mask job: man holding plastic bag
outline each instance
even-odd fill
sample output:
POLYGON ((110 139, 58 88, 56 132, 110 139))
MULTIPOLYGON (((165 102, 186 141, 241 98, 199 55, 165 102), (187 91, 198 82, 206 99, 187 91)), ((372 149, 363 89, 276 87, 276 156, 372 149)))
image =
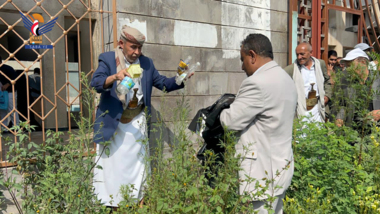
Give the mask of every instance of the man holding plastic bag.
POLYGON ((261 34, 251 34, 242 42, 240 54, 241 52, 242 69, 247 73, 247 78, 243 81, 236 97, 229 109, 225 109, 221 112, 220 119, 221 123, 231 130, 240 132, 240 139, 236 146, 236 151, 242 160, 239 178, 243 181, 240 185, 240 194, 248 193, 253 196, 252 203, 255 210, 260 214, 264 214, 268 213, 264 206, 266 203, 270 203, 275 213, 282 213, 282 199, 284 198, 286 190, 290 185, 294 170, 292 144, 291 145, 293 121, 297 102, 297 91, 294 83, 287 73, 273 60, 273 52, 270 40, 265 36, 261 34), (276 196, 275 200, 271 202, 267 200, 269 196, 276 196), (256 181, 259 182, 261 187, 266 189, 257 188, 256 181), (247 178, 248 176, 256 180, 251 182, 247 178), (265 180, 271 181, 267 186, 265 180), (263 189, 265 193, 260 195, 263 189))

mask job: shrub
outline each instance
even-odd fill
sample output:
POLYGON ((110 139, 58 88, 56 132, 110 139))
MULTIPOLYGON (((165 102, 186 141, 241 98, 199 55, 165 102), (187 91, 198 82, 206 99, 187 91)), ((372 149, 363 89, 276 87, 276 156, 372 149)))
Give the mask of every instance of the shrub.
MULTIPOLYGON (((295 123, 294 141, 293 145, 294 151, 295 171, 291 186, 288 191, 284 209, 288 213, 380 213, 379 202, 379 142, 380 137, 377 122, 373 122, 368 107, 374 96, 378 94, 377 90, 371 89, 372 84, 378 78, 379 70, 373 70, 365 83, 360 81, 362 73, 354 71, 364 71, 366 67, 353 65, 344 71, 336 72, 332 109, 335 115, 342 110, 348 118, 356 118, 347 121, 349 126, 337 127, 334 123, 336 118, 332 116, 332 123, 316 124, 307 124, 298 119, 295 123), (346 87, 350 88, 346 92, 346 87)), ((374 53, 373 58, 379 59, 379 55, 374 53)))
MULTIPOLYGON (((59 132, 47 131, 46 135, 47 137, 46 142, 42 145, 29 141, 29 134, 34 128, 25 123, 21 123, 20 127, 13 127, 17 132, 18 143, 15 143, 9 139, 10 150, 7 156, 8 161, 18 164, 16 168, 12 170, 12 174, 0 180, 0 185, 5 186, 10 193, 19 213, 44 213, 48 214, 55 213, 106 213, 106 208, 99 203, 93 193, 92 179, 92 169, 96 166, 95 154, 93 153, 92 130, 93 125, 92 114, 94 110, 94 92, 91 90, 84 90, 82 97, 82 101, 89 112, 87 117, 81 115, 80 120, 76 121, 80 128, 70 133, 70 138, 68 142, 64 142, 62 136, 63 133, 59 132), (15 176, 17 174, 23 175, 21 182, 17 182, 15 176), (16 200, 16 195, 21 195, 23 200, 21 206, 20 202, 16 200)), ((83 84, 88 85, 86 76, 82 75, 83 84)))
MULTIPOLYGON (((255 182, 259 193, 239 195, 238 190, 240 183, 237 173, 242 159, 235 156, 235 146, 237 139, 234 133, 226 131, 225 139, 221 144, 227 151, 223 154, 216 154, 212 151, 206 151, 206 160, 203 164, 196 158, 197 146, 203 142, 198 138, 198 145, 191 141, 191 134, 187 130, 188 104, 183 96, 174 110, 171 109, 175 123, 169 153, 164 153, 163 131, 167 129, 166 124, 159 118, 152 131, 158 137, 156 140, 157 146, 153 147, 149 151, 151 155, 145 159, 149 174, 144 192, 144 204, 141 208, 136 198, 131 196, 134 186, 130 185, 122 186, 120 191, 124 197, 123 201, 119 203, 119 209, 116 213, 252 213, 251 201, 253 197, 262 195, 267 186, 259 186, 258 182, 249 178, 251 182, 255 182), (223 155, 224 164, 217 159, 218 155, 223 155)), ((13 199, 20 213, 107 213, 111 211, 102 205, 95 194, 92 184, 93 170, 96 166, 97 160, 93 148, 92 137, 94 101, 94 92, 90 90, 84 90, 82 100, 88 110, 88 116, 81 115, 77 122, 79 129, 71 132, 69 142, 63 141, 61 132, 48 131, 46 143, 40 146, 29 140, 28 135, 34 128, 23 122, 17 129, 19 143, 14 143, 8 139, 10 145, 9 160, 18 164, 11 174, 0 181, 0 185, 5 185, 10 193, 15 193, 13 199), (22 182, 16 182, 14 174, 22 174, 22 182), (23 200, 21 204, 16 198, 17 194, 22 196, 23 200)), ((274 180, 267 178, 265 183, 270 184, 274 180)), ((88 85, 83 75, 83 85, 88 85)), ((275 196, 268 196, 270 201, 274 200, 275 196)), ((106 146, 103 152, 107 154, 109 151, 106 146)), ((143 142, 148 145, 148 138, 143 142)), ((268 209, 271 209, 268 202, 268 209)), ((165 112, 164 108, 161 113, 165 112)))

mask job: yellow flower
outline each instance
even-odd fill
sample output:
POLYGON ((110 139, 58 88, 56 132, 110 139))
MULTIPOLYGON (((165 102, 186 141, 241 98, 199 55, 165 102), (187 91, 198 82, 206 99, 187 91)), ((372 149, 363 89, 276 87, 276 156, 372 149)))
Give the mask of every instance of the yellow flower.
POLYGON ((126 207, 129 207, 129 205, 126 205, 126 207))
POLYGON ((372 135, 369 137, 373 140, 375 137, 372 135))
POLYGON ((210 156, 214 155, 212 154, 214 153, 210 152, 210 156))
POLYGON ((38 213, 41 211, 37 210, 37 214, 38 213))
POLYGON ((79 198, 81 195, 78 195, 79 198))
POLYGON ((172 173, 173 176, 176 174, 172 173))
POLYGON ((185 186, 188 184, 184 183, 184 187, 185 186))
POLYGON ((356 193, 355 192, 354 190, 352 193, 352 194, 354 197, 356 193))

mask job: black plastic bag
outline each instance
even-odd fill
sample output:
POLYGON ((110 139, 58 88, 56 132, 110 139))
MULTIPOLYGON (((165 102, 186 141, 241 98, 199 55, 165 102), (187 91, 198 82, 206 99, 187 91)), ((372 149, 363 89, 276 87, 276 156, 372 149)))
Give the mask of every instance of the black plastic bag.
POLYGON ((195 133, 199 133, 204 140, 204 144, 198 152, 197 158, 204 161, 204 152, 207 150, 213 150, 215 154, 219 155, 219 160, 221 156, 225 149, 219 146, 222 139, 223 141, 224 132, 223 127, 220 122, 220 114, 223 109, 229 108, 230 105, 234 100, 236 96, 233 94, 227 94, 222 95, 214 104, 206 108, 199 110, 193 119, 188 128, 195 133))

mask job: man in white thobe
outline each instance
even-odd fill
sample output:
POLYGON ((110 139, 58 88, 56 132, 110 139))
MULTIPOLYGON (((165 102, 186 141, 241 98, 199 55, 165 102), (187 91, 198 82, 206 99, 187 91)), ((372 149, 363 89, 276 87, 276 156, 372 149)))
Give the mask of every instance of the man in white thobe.
POLYGON ((331 96, 331 84, 330 79, 327 73, 326 65, 323 60, 319 60, 311 56, 312 48, 309 43, 301 43, 296 47, 297 60, 292 64, 283 69, 293 78, 297 89, 298 98, 296 114, 298 118, 306 116, 304 120, 310 122, 325 122, 326 118, 326 111, 325 107, 331 96), (312 89, 316 92, 316 97, 308 97, 312 94, 312 89))

